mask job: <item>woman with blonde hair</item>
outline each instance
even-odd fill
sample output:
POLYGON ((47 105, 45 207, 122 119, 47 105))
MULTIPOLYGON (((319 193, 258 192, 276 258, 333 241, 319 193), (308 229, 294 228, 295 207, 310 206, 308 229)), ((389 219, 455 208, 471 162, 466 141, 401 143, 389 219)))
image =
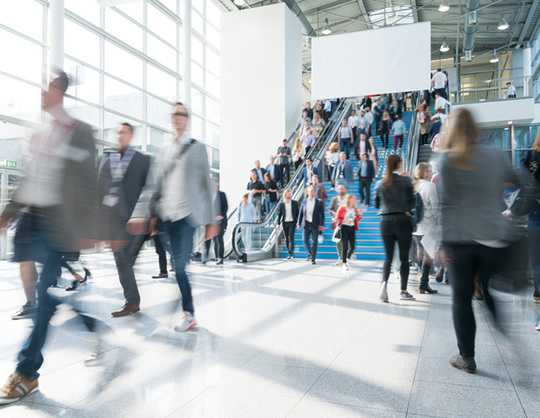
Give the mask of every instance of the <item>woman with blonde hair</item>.
POLYGON ((341 228, 341 234, 342 252, 341 257, 343 264, 343 270, 349 270, 349 266, 348 262, 354 253, 355 247, 355 232, 358 231, 358 224, 362 217, 362 209, 359 210, 356 206, 356 196, 353 194, 348 194, 345 199, 345 204, 338 209, 336 216, 336 225, 341 228))
POLYGON ((384 148, 387 149, 388 147, 389 136, 392 126, 392 121, 387 111, 384 111, 383 114, 381 121, 381 130, 380 137, 382 141, 384 148))
POLYGON ((417 120, 420 125, 420 145, 424 145, 424 144, 428 143, 429 134, 429 130, 431 126, 431 114, 428 107, 424 101, 415 109, 416 113, 417 120))
MULTIPOLYGON (((450 279, 453 286, 453 319, 459 353, 449 360, 452 366, 468 373, 476 373, 475 350, 475 338, 476 326, 472 303, 475 276, 477 273, 485 290, 490 278, 497 270, 497 261, 504 257, 503 250, 515 236, 511 226, 501 214, 506 207, 503 198, 503 183, 513 183, 519 187, 520 182, 502 151, 494 147, 483 145, 478 142, 479 131, 472 115, 468 110, 461 108, 453 111, 450 127, 445 140, 443 152, 438 166, 440 175, 442 244, 448 254, 450 279)), ((491 312, 495 313, 495 305, 488 292, 484 292, 486 303, 491 312)))
POLYGON ((298 168, 302 163, 304 159, 305 155, 305 148, 302 144, 300 138, 297 138, 294 145, 292 153, 292 161, 294 162, 295 166, 295 170, 299 169, 298 168))
POLYGON ((397 241, 399 250, 401 287, 400 300, 411 300, 415 299, 407 290, 409 271, 409 251, 411 247, 413 226, 410 214, 415 205, 412 181, 403 172, 402 158, 398 155, 392 154, 386 158, 386 173, 383 179, 378 181, 375 187, 375 205, 381 216, 380 229, 385 251, 385 259, 383 267, 383 278, 379 298, 382 302, 388 302, 387 286, 394 254, 394 248, 397 241))
POLYGON ((426 163, 419 163, 414 170, 414 180, 413 184, 415 193, 419 195, 422 200, 423 206, 423 215, 420 221, 417 225, 417 229, 413 234, 413 238, 417 246, 418 260, 421 273, 421 281, 419 291, 422 294, 426 293, 433 294, 439 292, 429 287, 429 277, 430 271, 439 248, 439 235, 438 231, 439 215, 439 201, 435 184, 431 183, 432 173, 430 165, 426 163))
POLYGON ((332 189, 334 188, 335 184, 334 180, 332 180, 335 167, 339 160, 339 145, 337 142, 333 142, 329 145, 325 156, 328 178, 331 179, 332 189))

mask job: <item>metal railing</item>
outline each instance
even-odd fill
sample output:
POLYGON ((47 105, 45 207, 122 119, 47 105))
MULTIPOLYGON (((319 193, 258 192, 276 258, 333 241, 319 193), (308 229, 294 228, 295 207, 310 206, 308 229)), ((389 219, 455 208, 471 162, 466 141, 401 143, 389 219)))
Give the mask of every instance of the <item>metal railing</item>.
MULTIPOLYGON (((239 261, 248 261, 248 254, 251 261, 266 258, 272 255, 272 252, 278 248, 279 240, 282 230, 275 227, 277 216, 277 212, 279 205, 282 201, 284 197, 281 197, 272 209, 263 222, 255 223, 241 222, 235 225, 232 231, 232 244, 234 252, 237 256, 239 261)), ((341 103, 333 114, 331 119, 319 137, 315 145, 306 156, 311 158, 314 167, 319 167, 323 163, 328 145, 335 140, 342 120, 350 113, 353 101, 345 101, 341 103)), ((293 174, 286 188, 293 189, 293 185, 297 183, 301 173, 305 165, 304 161, 293 174)), ((293 190, 293 199, 299 201, 303 199, 305 191, 304 185, 300 184, 297 188, 293 190)))
POLYGON ((455 90, 451 91, 452 103, 475 103, 488 101, 511 100, 508 93, 509 89, 506 83, 511 82, 515 88, 515 98, 530 98, 533 94, 532 76, 524 76, 522 77, 506 78, 492 79, 473 82, 462 82, 459 90, 455 90))
MULTIPOLYGON (((416 111, 413 114, 409 131, 409 139, 407 149, 407 155, 408 157, 404 165, 404 170, 407 171, 412 175, 417 162, 420 145, 420 139, 419 141, 421 125, 418 121, 416 111)), ((416 109, 422 101, 424 99, 422 94, 419 94, 415 103, 412 109, 416 109)))

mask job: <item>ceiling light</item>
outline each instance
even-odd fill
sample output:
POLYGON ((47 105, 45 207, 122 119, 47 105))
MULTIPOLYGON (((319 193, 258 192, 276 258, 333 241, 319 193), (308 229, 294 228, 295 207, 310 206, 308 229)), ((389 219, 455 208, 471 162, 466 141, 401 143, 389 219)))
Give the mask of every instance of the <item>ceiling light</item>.
POLYGON ((503 31, 509 28, 509 25, 503 14, 500 22, 499 23, 497 29, 503 31))
POLYGON ((491 58, 489 62, 491 63, 495 63, 499 62, 499 58, 496 53, 496 50, 493 51, 493 56, 491 58))
POLYGON ((311 85, 312 82, 312 80, 310 77, 308 81, 311 85))
POLYGON ((450 49, 446 41, 446 37, 445 36, 443 43, 440 48, 440 52, 448 52, 450 49))
POLYGON ((325 20, 325 25, 323 29, 322 30, 322 34, 325 35, 329 35, 333 32, 332 31, 329 26, 329 22, 327 17, 325 20))
POLYGON ((246 0, 234 0, 234 4, 238 6, 244 6, 246 4, 245 1, 246 0))
POLYGON ((446 0, 443 0, 439 6, 438 10, 443 13, 448 11, 451 8, 446 0))
POLYGON ((512 121, 508 121, 508 125, 512 125, 513 122, 512 121))

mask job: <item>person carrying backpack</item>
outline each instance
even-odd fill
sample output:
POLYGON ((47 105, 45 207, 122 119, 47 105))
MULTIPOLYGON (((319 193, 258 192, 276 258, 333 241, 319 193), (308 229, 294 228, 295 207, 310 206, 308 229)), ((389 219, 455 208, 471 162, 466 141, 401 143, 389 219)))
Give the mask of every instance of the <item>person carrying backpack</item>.
POLYGON ((437 191, 435 184, 431 183, 432 171, 430 165, 426 163, 419 163, 414 170, 414 176, 415 208, 412 216, 417 225, 416 231, 412 234, 417 247, 418 255, 417 255, 421 273, 421 280, 419 291, 422 294, 427 293, 432 295, 439 292, 429 286, 429 274, 439 247, 439 205, 437 191))

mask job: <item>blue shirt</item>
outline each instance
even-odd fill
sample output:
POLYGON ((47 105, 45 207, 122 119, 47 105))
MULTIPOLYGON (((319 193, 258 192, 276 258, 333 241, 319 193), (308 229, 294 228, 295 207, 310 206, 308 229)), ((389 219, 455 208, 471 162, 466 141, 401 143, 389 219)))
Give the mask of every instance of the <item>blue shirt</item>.
POLYGON ((346 139, 347 138, 351 138, 352 136, 352 129, 348 126, 343 127, 343 125, 340 129, 339 134, 340 138, 346 139))
POLYGON ((239 222, 255 222, 256 218, 256 214, 255 207, 252 203, 248 202, 244 207, 241 202, 238 209, 238 218, 239 222))
POLYGON ((367 169, 368 165, 367 161, 362 161, 361 164, 361 177, 367 177, 367 169))
POLYGON ((406 131, 406 126, 403 120, 396 120, 393 125, 392 128, 393 135, 405 135, 406 131))

